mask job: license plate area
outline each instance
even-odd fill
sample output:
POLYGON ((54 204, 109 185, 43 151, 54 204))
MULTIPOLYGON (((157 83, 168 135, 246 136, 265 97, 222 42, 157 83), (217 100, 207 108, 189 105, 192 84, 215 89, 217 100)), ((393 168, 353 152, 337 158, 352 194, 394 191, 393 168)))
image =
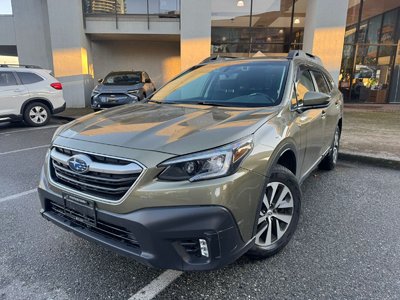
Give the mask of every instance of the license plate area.
POLYGON ((63 204, 64 214, 71 219, 84 224, 88 226, 95 227, 97 226, 97 222, 96 207, 95 202, 67 194, 63 194, 63 204))

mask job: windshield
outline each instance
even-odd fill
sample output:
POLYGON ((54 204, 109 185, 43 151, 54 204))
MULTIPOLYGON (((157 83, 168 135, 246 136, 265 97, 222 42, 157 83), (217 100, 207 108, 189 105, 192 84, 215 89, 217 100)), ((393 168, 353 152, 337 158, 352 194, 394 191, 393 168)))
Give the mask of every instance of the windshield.
POLYGON ((182 74, 166 85, 152 96, 151 100, 166 103, 176 103, 203 104, 240 107, 271 106, 277 105, 281 102, 288 66, 288 62, 284 61, 234 61, 236 62, 209 64, 198 67, 188 72, 182 74))
POLYGON ((108 85, 132 85, 137 84, 141 82, 141 73, 139 72, 135 72, 127 73, 129 72, 126 72, 122 73, 111 73, 107 75, 103 82, 103 84, 108 85))

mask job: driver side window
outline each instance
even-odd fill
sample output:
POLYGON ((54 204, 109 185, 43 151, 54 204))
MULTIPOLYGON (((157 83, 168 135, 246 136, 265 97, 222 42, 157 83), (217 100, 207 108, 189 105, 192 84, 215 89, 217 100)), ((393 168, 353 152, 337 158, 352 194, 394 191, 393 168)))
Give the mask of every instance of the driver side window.
POLYGON ((299 105, 302 105, 304 97, 305 94, 309 91, 315 91, 315 89, 311 75, 309 71, 307 70, 303 70, 300 75, 296 86, 296 94, 299 105))

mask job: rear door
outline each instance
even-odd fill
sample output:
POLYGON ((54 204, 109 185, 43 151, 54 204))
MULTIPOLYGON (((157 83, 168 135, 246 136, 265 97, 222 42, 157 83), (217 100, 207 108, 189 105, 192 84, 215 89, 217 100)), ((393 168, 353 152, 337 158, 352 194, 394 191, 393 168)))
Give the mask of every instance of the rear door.
POLYGON ((29 94, 27 90, 18 80, 13 71, 0 71, 0 116, 13 115, 20 115, 21 111, 22 103, 29 98, 29 94))
MULTIPOLYGON (((301 124, 301 130, 306 142, 302 167, 301 168, 303 175, 310 171, 321 156, 323 144, 323 137, 324 133, 323 129, 324 123, 322 112, 323 109, 317 108, 309 109, 302 112, 298 117, 298 123, 301 124)), ((299 70, 296 83, 296 95, 300 108, 305 94, 309 91, 316 91, 315 84, 311 74, 309 68, 302 66, 299 70)))

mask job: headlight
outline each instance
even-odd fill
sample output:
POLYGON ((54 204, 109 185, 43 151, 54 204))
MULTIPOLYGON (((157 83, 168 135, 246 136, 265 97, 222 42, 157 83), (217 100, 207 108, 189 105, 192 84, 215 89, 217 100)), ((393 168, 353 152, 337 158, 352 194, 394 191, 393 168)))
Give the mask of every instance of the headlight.
POLYGON ((136 90, 128 90, 127 92, 128 94, 137 95, 141 92, 140 91, 139 89, 134 89, 136 90))
POLYGON ((184 180, 195 181, 221 177, 230 175, 236 172, 244 158, 250 153, 253 148, 252 138, 246 138, 228 145, 210 150, 193 154, 186 155, 168 160, 158 166, 167 168, 157 177, 161 180, 174 181, 180 181, 184 180))
POLYGON ((91 97, 94 97, 100 94, 100 92, 96 90, 93 90, 91 94, 91 97))

